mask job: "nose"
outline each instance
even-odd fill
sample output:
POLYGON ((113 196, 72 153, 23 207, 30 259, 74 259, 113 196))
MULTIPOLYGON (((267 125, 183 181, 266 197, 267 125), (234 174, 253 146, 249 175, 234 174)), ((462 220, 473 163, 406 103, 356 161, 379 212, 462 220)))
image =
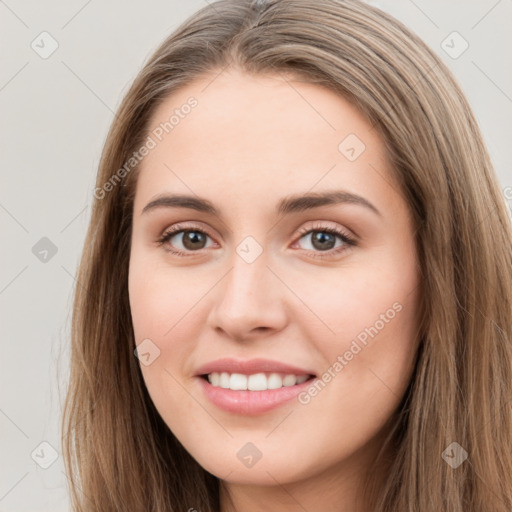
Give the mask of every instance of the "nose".
POLYGON ((231 268, 215 288, 214 305, 209 316, 209 323, 211 328, 224 335, 237 341, 242 341, 270 335, 284 328, 287 322, 286 305, 286 287, 283 283, 269 267, 269 262, 265 251, 254 261, 248 262, 236 252, 233 257, 231 268))

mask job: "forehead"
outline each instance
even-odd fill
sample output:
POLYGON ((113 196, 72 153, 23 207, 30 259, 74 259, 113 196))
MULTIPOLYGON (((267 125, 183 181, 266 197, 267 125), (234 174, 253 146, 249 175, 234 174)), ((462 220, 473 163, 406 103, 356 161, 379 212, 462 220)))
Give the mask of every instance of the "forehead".
MULTIPOLYGON (((355 133, 370 144, 378 139, 377 135, 358 111, 351 103, 330 89, 282 75, 251 75, 233 70, 205 76, 172 94, 157 108, 150 122, 151 129, 164 124, 174 117, 169 133, 162 134, 167 144, 177 149, 185 144, 196 149, 215 147, 216 143, 231 138, 250 146, 242 149, 275 151, 282 147, 294 146, 299 152, 306 141, 305 153, 311 145, 318 145, 320 138, 324 143, 322 149, 327 152, 334 147, 335 155, 338 151, 337 144, 341 134, 355 133), (254 137, 258 137, 258 142, 269 142, 268 147, 256 148, 249 143, 254 137), (190 98, 194 98, 196 104, 192 109, 187 106, 190 98)), ((221 147, 224 152, 235 152, 238 146, 228 144, 221 147)))
POLYGON ((268 197, 274 186, 282 197, 284 191, 309 190, 317 186, 321 188, 360 184, 376 175, 371 165, 383 174, 387 164, 384 146, 378 134, 352 104, 331 90, 287 75, 249 75, 236 70, 208 74, 169 96, 157 109, 150 120, 148 134, 155 142, 155 146, 141 162, 137 195, 143 195, 148 198, 171 187, 185 193, 196 192, 206 196, 209 190, 224 191, 226 201, 233 194, 257 195, 261 198, 268 197))

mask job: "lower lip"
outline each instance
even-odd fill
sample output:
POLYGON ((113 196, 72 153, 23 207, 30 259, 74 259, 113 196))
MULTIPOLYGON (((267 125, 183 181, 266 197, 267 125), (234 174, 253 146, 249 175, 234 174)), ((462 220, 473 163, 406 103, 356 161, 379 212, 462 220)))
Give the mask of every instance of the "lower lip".
POLYGON ((209 400, 215 405, 224 410, 233 413, 249 415, 254 415, 263 413, 276 408, 295 398, 302 391, 309 386, 314 379, 310 379, 300 384, 289 386, 284 386, 278 389, 258 391, 241 390, 239 391, 212 386, 205 378, 198 377, 201 386, 209 400))

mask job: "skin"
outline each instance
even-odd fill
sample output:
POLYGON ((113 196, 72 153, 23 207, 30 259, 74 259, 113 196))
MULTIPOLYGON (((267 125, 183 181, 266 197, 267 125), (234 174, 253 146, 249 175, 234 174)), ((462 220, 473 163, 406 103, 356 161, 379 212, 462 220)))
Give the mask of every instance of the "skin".
POLYGON ((280 510, 368 511, 361 489, 365 473, 371 468, 386 432, 385 424, 400 403, 411 377, 418 341, 420 274, 409 207, 392 177, 382 138, 349 102, 327 89, 277 74, 252 76, 232 69, 206 76, 167 98, 153 114, 150 125, 154 129, 193 95, 199 103, 141 162, 135 197, 129 276, 129 293, 136 345, 149 338, 161 354, 141 370, 149 393, 165 423, 202 467, 221 479, 222 511, 280 510), (395 304, 402 308, 350 361, 305 405, 296 399, 261 415, 248 416, 222 411, 207 399, 194 375, 199 366, 224 356, 245 359, 262 357, 309 369, 321 377, 345 353, 360 333, 374 324, 395 304), (323 206, 285 216, 276 214, 276 203, 285 196, 341 189, 364 197, 379 210, 380 216, 361 204, 346 203, 323 206), (160 207, 142 214, 143 207, 162 193, 184 193, 206 198, 221 211, 219 216, 186 208, 160 207), (160 236, 177 223, 206 232, 204 244, 184 245, 183 231, 161 246, 157 242, 160 236), (335 235, 327 249, 313 242, 313 234, 331 226, 352 236, 358 244, 349 247, 335 235), (367 146, 354 161, 349 161, 337 146, 352 132, 367 146), (250 264, 236 253, 237 246, 250 235, 264 251, 250 264), (236 454, 249 441, 263 454, 260 460, 248 469, 236 454), (165 248, 188 251, 185 256, 174 255, 165 248))

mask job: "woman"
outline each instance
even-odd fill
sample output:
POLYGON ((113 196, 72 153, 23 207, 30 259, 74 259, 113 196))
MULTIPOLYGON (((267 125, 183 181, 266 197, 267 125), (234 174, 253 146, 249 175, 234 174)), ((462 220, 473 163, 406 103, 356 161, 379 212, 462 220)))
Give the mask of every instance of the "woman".
POLYGON ((93 211, 80 268, 74 308, 71 377, 63 423, 63 446, 75 510, 231 511, 271 510, 438 511, 508 511, 512 509, 512 346, 512 230, 498 182, 471 109, 451 73, 425 44, 394 18, 357 0, 280 0, 265 2, 222 0, 201 9, 170 36, 145 65, 120 106, 106 142, 98 174, 93 211))

